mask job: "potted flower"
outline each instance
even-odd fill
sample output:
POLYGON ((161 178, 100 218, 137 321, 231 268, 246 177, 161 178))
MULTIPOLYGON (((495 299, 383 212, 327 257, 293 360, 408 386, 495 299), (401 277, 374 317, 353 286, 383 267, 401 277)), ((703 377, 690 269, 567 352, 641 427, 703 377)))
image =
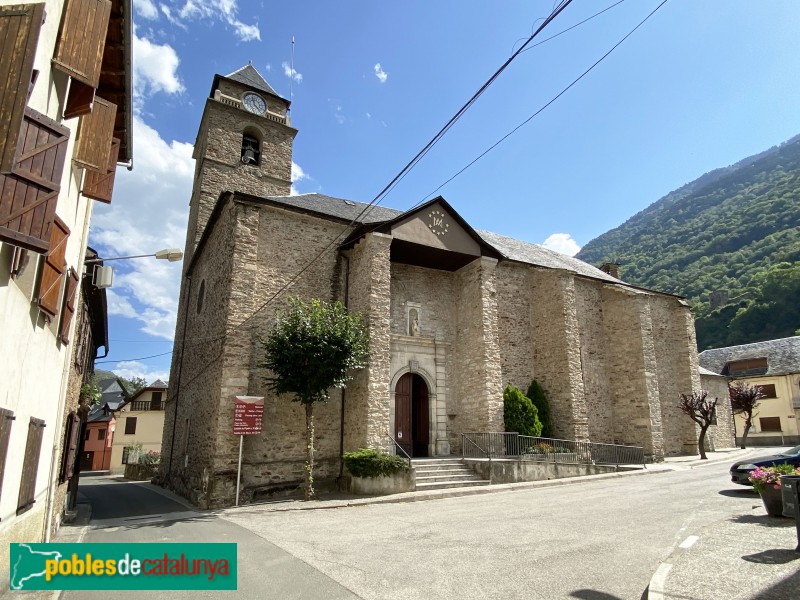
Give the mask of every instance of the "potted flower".
POLYGON ((758 467, 750 474, 749 479, 760 496, 767 512, 771 516, 782 516, 783 508, 780 478, 781 475, 792 475, 800 473, 795 467, 787 463, 783 463, 772 467, 758 467))

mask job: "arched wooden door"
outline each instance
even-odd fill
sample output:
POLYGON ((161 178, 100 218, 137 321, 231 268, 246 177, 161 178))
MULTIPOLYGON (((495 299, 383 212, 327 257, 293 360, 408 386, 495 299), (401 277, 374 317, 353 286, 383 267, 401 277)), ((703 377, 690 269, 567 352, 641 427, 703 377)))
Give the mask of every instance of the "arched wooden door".
POLYGON ((423 378, 416 374, 406 373, 399 379, 395 389, 395 440, 409 456, 423 457, 428 455, 429 432, 429 399, 428 388, 423 378))

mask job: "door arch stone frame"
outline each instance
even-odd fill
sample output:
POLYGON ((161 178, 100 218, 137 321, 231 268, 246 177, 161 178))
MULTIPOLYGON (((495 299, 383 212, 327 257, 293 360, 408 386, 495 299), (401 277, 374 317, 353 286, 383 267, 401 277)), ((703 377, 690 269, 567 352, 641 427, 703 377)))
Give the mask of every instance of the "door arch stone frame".
POLYGON ((428 457, 436 456, 437 410, 435 378, 425 369, 418 366, 412 369, 408 364, 396 371, 391 380, 390 389, 389 424, 388 433, 393 436, 395 429, 395 392, 397 384, 401 377, 409 373, 419 375, 427 385, 428 389, 429 434, 428 439, 428 457))

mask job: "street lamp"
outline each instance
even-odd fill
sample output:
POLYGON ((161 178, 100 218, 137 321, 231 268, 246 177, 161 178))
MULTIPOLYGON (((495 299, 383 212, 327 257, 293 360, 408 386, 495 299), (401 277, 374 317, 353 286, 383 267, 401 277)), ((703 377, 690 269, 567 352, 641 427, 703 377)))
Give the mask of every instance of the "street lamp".
MULTIPOLYGON (((170 262, 175 262, 181 260, 183 256, 182 251, 176 248, 168 248, 156 252, 152 254, 126 256, 118 257, 88 259, 84 261, 85 265, 100 263, 115 260, 130 259, 148 257, 154 257, 161 260, 167 260, 170 262)), ((113 279, 113 267, 109 266, 95 266, 93 274, 93 283, 97 288, 102 289, 111 287, 113 279)))

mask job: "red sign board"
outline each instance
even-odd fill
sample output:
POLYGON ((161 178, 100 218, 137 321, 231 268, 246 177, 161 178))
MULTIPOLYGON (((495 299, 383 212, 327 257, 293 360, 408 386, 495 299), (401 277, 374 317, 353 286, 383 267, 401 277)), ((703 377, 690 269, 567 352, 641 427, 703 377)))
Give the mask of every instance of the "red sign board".
POLYGON ((234 412, 233 435, 252 435, 261 433, 264 407, 264 398, 252 396, 235 396, 234 412))

